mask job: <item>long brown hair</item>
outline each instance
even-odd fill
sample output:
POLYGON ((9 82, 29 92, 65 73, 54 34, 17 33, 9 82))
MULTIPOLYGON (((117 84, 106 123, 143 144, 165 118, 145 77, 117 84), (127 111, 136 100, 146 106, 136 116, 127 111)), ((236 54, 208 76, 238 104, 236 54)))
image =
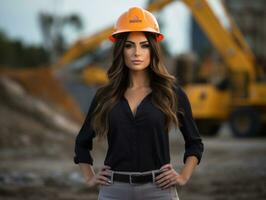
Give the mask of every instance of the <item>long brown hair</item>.
MULTIPOLYGON (((114 45, 113 52, 113 58, 112 63, 110 67, 107 72, 109 82, 105 85, 99 88, 96 93, 96 99, 97 105, 92 114, 91 124, 93 129, 98 136, 106 136, 108 132, 109 128, 108 118, 108 114, 114 106, 124 94, 126 90, 129 85, 129 70, 127 66, 125 66, 123 52, 124 46, 129 33, 122 33, 117 36, 117 40, 114 45)), ((176 113, 177 111, 177 98, 175 93, 173 89, 176 83, 176 78, 168 73, 167 69, 163 64, 161 60, 160 46, 155 39, 155 35, 151 33, 145 32, 144 33, 150 45, 151 57, 151 61, 148 67, 148 73, 150 77, 150 86, 152 90, 152 103, 165 114, 165 130, 167 134, 173 124, 176 128, 178 125, 178 121, 176 113)))

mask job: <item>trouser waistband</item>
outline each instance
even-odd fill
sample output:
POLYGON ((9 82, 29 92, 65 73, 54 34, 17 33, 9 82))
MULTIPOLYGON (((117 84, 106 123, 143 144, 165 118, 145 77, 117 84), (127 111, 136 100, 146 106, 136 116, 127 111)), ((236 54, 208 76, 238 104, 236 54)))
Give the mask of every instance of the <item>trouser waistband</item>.
POLYGON ((142 183, 151 182, 155 182, 155 178, 157 174, 158 175, 163 171, 160 169, 156 169, 158 170, 154 170, 142 172, 130 172, 120 171, 108 170, 111 172, 111 176, 108 176, 112 184, 115 181, 117 181, 129 183, 142 183))

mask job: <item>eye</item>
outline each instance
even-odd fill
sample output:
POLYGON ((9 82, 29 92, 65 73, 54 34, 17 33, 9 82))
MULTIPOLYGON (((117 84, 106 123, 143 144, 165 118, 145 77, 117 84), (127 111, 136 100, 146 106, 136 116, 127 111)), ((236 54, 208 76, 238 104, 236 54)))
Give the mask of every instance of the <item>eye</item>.
POLYGON ((133 45, 129 43, 126 43, 124 47, 127 48, 131 48, 133 45))
POLYGON ((143 43, 142 48, 149 48, 151 46, 148 44, 144 44, 143 43))

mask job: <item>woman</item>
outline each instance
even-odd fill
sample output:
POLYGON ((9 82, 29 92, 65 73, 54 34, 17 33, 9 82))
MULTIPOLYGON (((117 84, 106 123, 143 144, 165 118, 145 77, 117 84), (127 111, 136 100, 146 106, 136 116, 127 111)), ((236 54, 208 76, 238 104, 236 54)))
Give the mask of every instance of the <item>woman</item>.
POLYGON ((113 59, 112 64, 108 71, 109 83, 98 89, 93 99, 85 120, 76 139, 74 162, 79 164, 81 170, 89 186, 100 185, 99 200, 161 199, 178 199, 176 187, 185 185, 191 176, 194 169, 200 162, 203 151, 203 144, 197 128, 192 117, 191 109, 188 98, 182 89, 177 85, 174 77, 169 74, 162 63, 158 43, 164 38, 159 29, 158 23, 151 13, 139 7, 132 7, 118 18, 115 28, 115 32, 110 36, 110 40, 114 42, 113 59), (179 127, 185 141, 184 167, 179 174, 170 163, 168 131, 174 127, 179 127), (107 135, 108 149, 102 169, 96 175, 92 167, 93 160, 90 154, 92 147, 92 141, 95 136, 103 137, 107 135))

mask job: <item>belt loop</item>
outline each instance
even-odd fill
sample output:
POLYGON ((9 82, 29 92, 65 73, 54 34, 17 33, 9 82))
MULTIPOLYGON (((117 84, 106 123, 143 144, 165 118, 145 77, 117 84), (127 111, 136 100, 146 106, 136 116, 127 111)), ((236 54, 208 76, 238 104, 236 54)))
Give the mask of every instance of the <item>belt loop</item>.
POLYGON ((114 171, 111 171, 111 184, 113 184, 114 171))
POLYGON ((129 181, 131 185, 132 183, 132 178, 130 173, 129 175, 129 181))
POLYGON ((152 171, 153 184, 155 181, 155 171, 152 171))

